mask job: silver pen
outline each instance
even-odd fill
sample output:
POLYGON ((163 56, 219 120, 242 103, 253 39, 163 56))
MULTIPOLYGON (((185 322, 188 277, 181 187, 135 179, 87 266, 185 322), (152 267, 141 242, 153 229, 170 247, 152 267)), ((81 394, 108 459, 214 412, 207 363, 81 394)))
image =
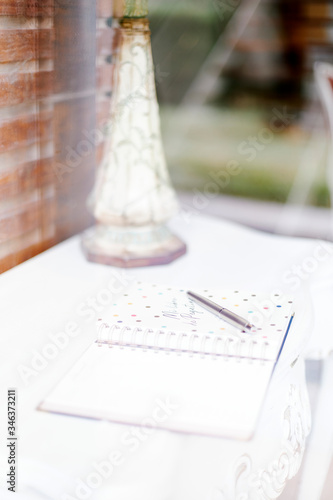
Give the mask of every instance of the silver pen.
POLYGON ((225 308, 224 308, 208 299, 188 290, 187 294, 192 300, 212 313, 218 316, 235 327, 240 329, 243 331, 245 330, 250 331, 254 326, 245 319, 241 317, 235 313, 225 308))

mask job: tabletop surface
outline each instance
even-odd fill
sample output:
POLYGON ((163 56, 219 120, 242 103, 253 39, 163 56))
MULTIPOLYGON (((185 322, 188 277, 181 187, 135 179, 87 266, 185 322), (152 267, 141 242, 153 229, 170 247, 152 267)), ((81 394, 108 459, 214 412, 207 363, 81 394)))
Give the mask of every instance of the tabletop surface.
MULTIPOLYGON (((38 475, 40 492, 30 498, 60 498, 60 491, 71 491, 73 477, 80 478, 84 471, 94 470, 94 463, 109 449, 107 442, 115 442, 115 452, 119 426, 82 419, 68 418, 62 421, 63 432, 51 432, 59 426, 59 416, 34 411, 40 400, 54 385, 95 338, 95 321, 107 306, 103 290, 108 289, 115 293, 132 280, 153 281, 180 287, 249 288, 274 293, 277 289, 285 293, 299 295, 304 302, 308 328, 304 335, 304 351, 307 356, 317 358, 327 355, 332 349, 332 340, 325 334, 330 323, 330 306, 332 302, 333 246, 329 243, 316 240, 269 235, 210 217, 187 214, 174 219, 170 227, 188 244, 188 253, 169 265, 123 270, 87 262, 82 254, 79 237, 74 237, 9 271, 0 277, 1 318, 0 363, 1 397, 5 398, 8 387, 16 387, 19 395, 18 429, 22 429, 19 447, 22 464, 20 468, 20 479, 33 483, 34 477, 38 475), (40 355, 49 343, 62 334, 68 341, 64 347, 59 349, 52 359, 42 360, 40 355), (92 450, 87 464, 86 449, 92 450), (75 462, 69 450, 75 448, 75 462), (24 432, 25 421, 30 433, 24 432), (45 440, 45 428, 49 433, 45 440), (50 481, 54 486, 51 494, 50 481)), ((159 485, 147 480, 146 470, 156 465, 153 453, 145 455, 144 469, 139 472, 140 454, 127 463, 125 470, 118 471, 113 487, 114 498, 130 500, 133 490, 139 492, 135 498, 168 498, 166 488, 170 487, 170 457, 177 457, 180 447, 185 445, 177 435, 160 432, 154 435, 149 446, 163 448, 163 457, 159 457, 159 485), (156 497, 155 488, 164 488, 164 494, 156 497), (129 474, 133 479, 132 484, 124 487, 129 474)), ((2 449, 0 455, 0 465, 6 467, 7 458, 2 449)), ((6 429, 2 414, 0 434, 6 429)))

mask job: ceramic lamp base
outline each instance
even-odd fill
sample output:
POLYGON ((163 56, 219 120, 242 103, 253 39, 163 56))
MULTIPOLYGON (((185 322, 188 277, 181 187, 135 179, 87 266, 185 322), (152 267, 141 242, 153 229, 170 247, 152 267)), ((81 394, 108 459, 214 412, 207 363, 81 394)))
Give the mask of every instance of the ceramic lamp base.
POLYGON ((126 268, 168 264, 179 257, 186 253, 186 245, 176 236, 172 234, 166 226, 161 225, 157 226, 133 227, 114 227, 97 225, 83 233, 82 244, 85 255, 89 261, 114 266, 126 268))

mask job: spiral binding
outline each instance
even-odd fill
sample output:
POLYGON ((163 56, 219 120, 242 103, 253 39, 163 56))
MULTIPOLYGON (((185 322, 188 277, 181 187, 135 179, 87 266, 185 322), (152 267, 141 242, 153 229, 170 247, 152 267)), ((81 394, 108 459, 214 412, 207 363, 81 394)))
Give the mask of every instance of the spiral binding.
POLYGON ((128 347, 133 349, 140 348, 144 351, 152 351, 156 353, 161 352, 179 354, 199 355, 203 357, 210 356, 214 359, 221 357, 226 359, 230 358, 234 358, 239 362, 245 360, 252 362, 258 360, 263 361, 267 360, 267 351, 270 344, 266 341, 261 341, 254 339, 247 339, 225 335, 210 335, 194 333, 182 333, 170 331, 156 330, 148 328, 144 329, 137 327, 120 326, 116 324, 110 325, 104 322, 100 322, 97 331, 97 342, 99 346, 107 345, 111 348, 116 346, 121 348, 128 347))

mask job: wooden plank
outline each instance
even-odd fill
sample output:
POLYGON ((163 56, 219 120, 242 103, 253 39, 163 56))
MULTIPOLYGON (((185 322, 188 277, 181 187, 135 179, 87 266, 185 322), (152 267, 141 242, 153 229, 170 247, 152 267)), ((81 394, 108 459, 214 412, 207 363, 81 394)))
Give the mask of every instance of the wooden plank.
POLYGON ((234 46, 236 51, 237 50, 244 52, 252 53, 257 52, 265 52, 269 51, 271 53, 279 53, 281 50, 281 44, 279 40, 272 40, 272 41, 260 38, 257 39, 239 40, 231 40, 233 39, 228 40, 228 45, 234 46))
POLYGON ((83 231, 93 224, 93 217, 87 210, 86 208, 87 192, 83 196, 74 200, 70 200, 67 196, 64 200, 67 206, 57 213, 56 228, 56 236, 57 242, 64 240, 75 234, 81 233, 83 231))
POLYGON ((32 245, 24 246, 25 240, 20 238, 18 241, 17 250, 12 254, 0 259, 0 274, 8 270, 32 257, 44 251, 49 248, 55 244, 54 239, 50 238, 44 241, 41 241, 37 243, 32 245))
MULTIPOLYGON (((92 218, 86 207, 86 200, 93 186, 94 181, 96 160, 95 151, 96 112, 94 95, 93 97, 78 98, 65 102, 56 103, 54 108, 55 132, 55 168, 63 167, 63 175, 58 177, 58 182, 55 187, 57 192, 57 217, 56 221, 58 242, 74 234, 75 234, 91 224, 92 218)), ((61 174, 61 169, 57 173, 61 174)))
POLYGON ((16 119, 0 124, 0 135, 1 139, 0 146, 0 153, 1 153, 15 149, 19 147, 26 146, 39 141, 43 142, 51 139, 53 134, 52 123, 53 117, 51 111, 43 111, 38 114, 38 116, 32 114, 20 117, 16 119))
POLYGON ((55 35, 57 42, 55 46, 54 63, 55 71, 54 90, 56 94, 60 94, 64 92, 75 92, 85 90, 95 90, 95 84, 96 39, 96 5, 94 0, 70 0, 63 3, 55 10, 54 23, 55 35))
MULTIPOLYGON (((95 98, 94 94, 90 97, 74 98, 64 102, 57 102, 54 109, 55 153, 55 166, 59 175, 59 167, 63 169, 63 176, 58 175, 58 181, 55 185, 57 196, 56 237, 59 242, 91 225, 92 219, 86 208, 86 200, 93 186, 96 160, 95 155, 95 145, 92 138, 96 127, 96 115, 95 98)), ((63 92, 70 92, 75 93, 84 90, 92 90, 95 94, 96 84, 96 0, 73 0, 55 12, 54 25, 57 43, 55 47, 55 92, 59 94, 63 92)))
POLYGON ((302 11, 305 17, 309 19, 309 20, 326 19, 332 19, 332 11, 330 10, 330 6, 328 1, 324 2, 326 3, 318 3, 306 2, 302 3, 302 11))
POLYGON ((42 189, 42 188, 55 182, 55 174, 53 168, 53 157, 30 162, 20 165, 16 168, 4 173, 0 173, 0 199, 3 200, 9 199, 34 190, 38 187, 42 189))
POLYGON ((53 15, 54 9, 54 3, 60 0, 1 0, 0 9, 0 16, 13 16, 36 17, 49 17, 53 15))
POLYGON ((53 51, 53 30, 47 29, 42 29, 40 30, 4 30, 0 31, 0 59, 2 63, 39 59, 43 59, 52 57, 53 51))
POLYGON ((306 44, 312 43, 324 43, 326 42, 332 45, 330 34, 330 30, 325 27, 325 25, 306 25, 306 24, 300 27, 301 39, 303 39, 306 44))
POLYGON ((52 71, 42 71, 38 73, 28 73, 8 75, 2 74, 0 76, 0 106, 10 106, 22 103, 33 102, 38 99, 46 97, 51 94, 53 86, 53 81, 54 75, 52 71))
POLYGON ((18 209, 2 216, 0 220, 0 243, 8 241, 19 237, 40 227, 40 223, 43 217, 45 217, 45 213, 48 213, 51 220, 54 218, 54 204, 52 199, 45 199, 26 204, 18 202, 18 209))

